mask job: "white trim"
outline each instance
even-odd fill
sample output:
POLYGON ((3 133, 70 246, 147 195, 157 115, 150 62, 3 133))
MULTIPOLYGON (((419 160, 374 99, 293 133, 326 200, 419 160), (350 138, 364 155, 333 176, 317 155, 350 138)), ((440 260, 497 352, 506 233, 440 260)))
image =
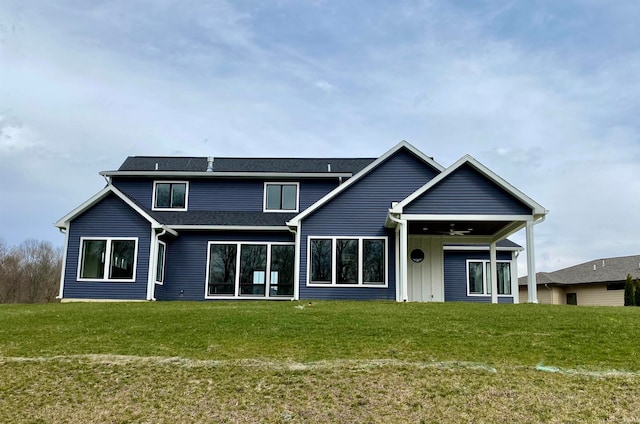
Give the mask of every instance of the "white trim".
POLYGON ((165 171, 100 171, 99 175, 107 177, 120 176, 158 178, 168 177, 179 178, 189 177, 196 178, 341 178, 348 178, 354 175, 350 172, 312 172, 308 173, 300 172, 294 172, 290 173, 282 172, 211 172, 165 171))
POLYGON ((98 236, 94 237, 90 236, 80 236, 77 272, 77 281, 82 282, 102 282, 125 283, 129 283, 136 282, 138 251, 138 237, 108 237, 98 236), (114 279, 109 277, 112 241, 134 241, 134 259, 132 277, 131 279, 114 279), (85 240, 96 241, 105 241, 104 263, 103 278, 81 278, 82 265, 83 261, 83 248, 85 240))
POLYGON ((59 290, 58 299, 63 299, 64 291, 64 287, 66 268, 68 255, 69 233, 70 229, 68 228, 64 230, 65 238, 65 242, 63 250, 63 257, 61 271, 60 286, 59 290))
MULTIPOLYGON (((487 279, 487 264, 491 265, 491 259, 466 259, 465 263, 466 269, 466 292, 468 297, 492 297, 492 293, 488 293, 487 286, 488 282, 487 279), (483 277, 483 293, 471 293, 469 289, 469 262, 475 262, 482 263, 483 277)), ((516 297, 519 294, 513 290, 513 260, 496 260, 496 269, 498 263, 510 263, 510 270, 511 286, 510 284, 511 294, 497 294, 497 286, 496 291, 497 297, 504 298, 516 297)), ((497 271, 496 273, 496 285, 497 283, 497 271)))
POLYGON ((166 229, 171 235, 178 236, 177 232, 166 227, 152 217, 143 209, 134 202, 127 196, 114 186, 110 184, 104 187, 104 188, 56 222, 54 225, 59 228, 68 228, 71 221, 84 212, 95 205, 103 199, 110 193, 114 194, 145 219, 150 222, 153 228, 161 228, 166 229))
POLYGON ((444 167, 436 162, 431 158, 427 156, 409 143, 403 140, 348 180, 324 196, 287 223, 293 226, 297 225, 299 221, 313 212, 368 174, 377 167, 402 148, 405 148, 418 157, 424 162, 440 172, 444 170, 444 167))
POLYGON ((61 303, 128 303, 137 302, 135 303, 143 302, 147 302, 147 300, 135 299, 109 299, 77 298, 65 298, 61 299, 61 303))
POLYGON ((445 179, 456 170, 466 164, 468 164, 513 196, 532 209, 532 215, 544 215, 548 212, 539 204, 482 164, 470 155, 465 155, 451 166, 435 177, 426 184, 396 205, 391 210, 395 213, 401 213, 404 207, 412 202, 436 185, 445 179))
MULTIPOLYGON (((462 246, 462 245, 458 246, 444 245, 442 250, 449 251, 488 251, 491 247, 488 245, 466 245, 462 246)), ((499 251, 522 251, 525 249, 519 246, 517 247, 498 247, 497 245, 496 250, 499 251)))
POLYGON ((249 226, 227 225, 167 225, 168 228, 175 230, 219 230, 250 231, 288 231, 290 227, 286 226, 249 226))
POLYGON ((527 266, 527 277, 528 299, 528 303, 538 303, 537 292, 536 270, 535 267, 535 255, 534 232, 534 222, 527 222, 526 229, 526 244, 527 266))
POLYGON ((395 271, 396 301, 399 302, 401 301, 401 296, 400 273, 400 232, 400 228, 396 226, 395 231, 395 247, 394 251, 395 255, 395 271))
POLYGON ((154 281, 155 259, 156 244, 157 240, 157 235, 153 227, 150 232, 151 233, 149 249, 149 255, 147 277, 147 291, 146 300, 154 300, 154 290, 155 286, 154 281))
MULTIPOLYGON (((299 182, 285 182, 269 181, 265 181, 263 185, 263 213, 297 213, 299 210, 300 184, 299 182), (278 185, 282 186, 287 185, 292 185, 296 186, 296 202, 295 209, 267 209, 267 185, 278 185)), ((282 197, 281 202, 282 204, 282 197)))
MULTIPOLYGON (((495 242, 490 244, 490 264, 489 262, 490 269, 490 281, 488 282, 491 286, 491 299, 492 303, 497 304, 498 302, 498 287, 497 264, 497 259, 495 242)), ((511 264, 509 268, 511 274, 511 264)), ((511 293, 512 291, 510 286, 511 293)), ((512 281, 509 282, 512 283, 512 281)))
POLYGON ((315 236, 309 235, 307 238, 307 270, 306 287, 326 287, 357 288, 388 288, 389 278, 388 279, 389 267, 388 253, 389 247, 389 243, 388 236, 315 236), (337 240, 356 240, 358 244, 358 280, 356 284, 337 283, 337 263, 336 259, 337 245, 337 240), (363 281, 364 253, 364 240, 379 240, 384 241, 384 280, 383 284, 363 281), (332 240, 331 251, 331 269, 332 277, 331 281, 323 282, 315 282, 311 281, 311 240, 332 240))
MULTIPOLYGON (((153 184, 152 199, 152 206, 151 210, 156 211, 188 211, 189 187, 189 181, 167 180, 154 180, 153 184), (185 191, 184 208, 175 208, 171 207, 167 208, 161 208, 156 206, 156 202, 157 184, 171 184, 169 185, 178 184, 185 184, 185 191)), ((173 197, 170 190, 170 202, 173 197)))
POLYGON ((299 223, 295 231, 295 248, 294 267, 295 265, 294 274, 294 278, 295 282, 294 287, 294 295, 293 300, 299 300, 300 282, 300 273, 301 251, 301 239, 302 225, 303 224, 299 223))
POLYGON ((517 268, 518 264, 517 257, 517 252, 513 251, 512 253, 511 279, 511 285, 512 283, 511 290, 513 294, 514 292, 513 301, 514 305, 519 303, 519 296, 518 273, 517 268))
POLYGON ((204 291, 204 298, 208 300, 211 299, 245 299, 262 300, 266 299, 273 300, 293 300, 295 297, 296 284, 295 277, 296 272, 295 265, 295 242, 273 242, 251 241, 224 241, 216 240, 207 242, 207 257, 205 278, 204 291), (210 271, 210 254, 212 245, 236 245, 236 253, 234 287, 234 295, 209 295, 208 290, 210 271), (242 245, 257 245, 266 246, 266 257, 265 280, 264 284, 265 292, 265 296, 247 295, 240 295, 240 280, 241 253, 242 245), (292 296, 270 296, 271 280, 271 264, 270 260, 271 256, 271 246, 276 245, 294 246, 294 275, 293 288, 294 292, 292 296))
POLYGON ((533 221, 533 216, 529 215, 492 215, 466 214, 401 214, 400 219, 420 221, 533 221))

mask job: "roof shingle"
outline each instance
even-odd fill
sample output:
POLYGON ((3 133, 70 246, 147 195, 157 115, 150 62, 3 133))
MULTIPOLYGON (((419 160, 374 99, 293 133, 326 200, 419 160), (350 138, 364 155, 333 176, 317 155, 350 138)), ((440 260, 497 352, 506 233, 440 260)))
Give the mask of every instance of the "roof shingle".
MULTIPOLYGON (((322 173, 326 172, 355 174, 373 162, 375 158, 236 158, 221 157, 214 159, 214 172, 261 172, 284 173, 322 173)), ((174 157, 152 156, 129 156, 117 171, 156 171, 156 163, 158 171, 205 172, 208 164, 206 157, 174 157)))

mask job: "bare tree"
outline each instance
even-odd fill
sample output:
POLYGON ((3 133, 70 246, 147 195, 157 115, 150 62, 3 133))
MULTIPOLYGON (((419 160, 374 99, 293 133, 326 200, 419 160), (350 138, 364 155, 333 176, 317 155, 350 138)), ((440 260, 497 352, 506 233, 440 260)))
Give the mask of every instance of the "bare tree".
POLYGON ((30 239, 15 247, 9 248, 4 241, 0 239, 0 303, 37 303, 54 301, 57 294, 62 262, 62 249, 53 247, 50 242, 30 239))

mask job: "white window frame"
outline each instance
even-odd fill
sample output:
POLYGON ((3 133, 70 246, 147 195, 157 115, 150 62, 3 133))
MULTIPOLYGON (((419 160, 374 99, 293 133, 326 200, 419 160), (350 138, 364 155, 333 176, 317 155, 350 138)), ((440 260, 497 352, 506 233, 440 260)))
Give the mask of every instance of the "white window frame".
MULTIPOLYGON (((490 266, 491 261, 487 259, 466 259, 466 288, 467 296, 472 297, 490 297, 491 293, 488 289, 491 282, 488 278, 487 267, 490 266), (469 287, 470 276, 469 273, 469 263, 483 263, 483 293, 474 293, 470 292, 469 287)), ((497 260, 495 264, 502 263, 508 263, 510 267, 510 279, 512 280, 509 285, 512 294, 498 294, 498 297, 503 297, 508 298, 514 296, 513 283, 513 260, 497 260)))
POLYGON ((152 210, 157 211, 188 211, 189 187, 189 181, 167 180, 158 180, 153 182, 152 205, 152 210), (184 208, 164 208, 156 207, 156 201, 157 185, 159 184, 185 184, 185 204, 184 208))
POLYGON ((254 299, 289 300, 293 299, 294 295, 288 296, 270 296, 271 280, 271 247, 274 245, 283 245, 294 246, 294 279, 293 283, 294 287, 294 293, 297 282, 295 278, 296 274, 295 269, 295 242, 277 242, 245 241, 208 241, 207 246, 206 277, 204 287, 205 299, 254 299), (234 295, 209 295, 208 290, 209 281, 211 245, 237 245, 236 256, 234 288, 234 295), (265 277, 265 296, 249 295, 242 295, 239 293, 240 285, 240 280, 241 253, 242 245, 265 245, 267 249, 265 277))
POLYGON ((109 282, 122 283, 135 282, 137 273, 138 245, 138 237, 87 237, 80 237, 77 273, 77 281, 88 282, 109 282), (109 272, 111 261, 111 257, 110 259, 112 241, 134 241, 134 258, 132 278, 130 279, 117 279, 109 278, 109 272), (103 278, 82 278, 81 274, 83 263, 83 252, 84 242, 87 241, 106 241, 104 263, 103 278))
POLYGON ((345 287, 358 288, 388 288, 388 283, 389 263, 388 258, 389 242, 387 236, 307 236, 307 270, 306 285, 309 287, 345 287), (358 280, 356 284, 337 283, 337 262, 336 258, 337 244, 337 240, 358 240, 358 280), (380 240, 384 241, 384 263, 385 267, 384 274, 384 283, 363 282, 364 252, 364 240, 380 240), (311 244, 312 240, 332 240, 331 263, 332 268, 331 273, 332 277, 330 282, 317 282, 311 280, 311 244))
POLYGON ((263 212, 268 213, 295 213, 299 212, 300 182, 270 182, 264 182, 263 191, 263 212), (292 185, 296 186, 296 204, 295 209, 267 209, 267 187, 270 185, 292 185))
POLYGON ((159 247, 163 245, 163 251, 162 249, 163 254, 162 261, 162 279, 158 281, 157 264, 157 260, 158 258, 156 256, 156 262, 153 263, 155 264, 154 271, 155 274, 154 279, 155 283, 159 285, 163 285, 164 283, 164 279, 165 275, 166 265, 167 247, 165 242, 158 240, 158 253, 159 251, 159 247))

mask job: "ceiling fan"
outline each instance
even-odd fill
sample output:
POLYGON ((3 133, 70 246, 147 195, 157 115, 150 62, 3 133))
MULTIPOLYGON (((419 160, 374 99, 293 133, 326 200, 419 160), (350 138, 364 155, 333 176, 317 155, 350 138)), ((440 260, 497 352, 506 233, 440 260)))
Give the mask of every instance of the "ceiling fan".
POLYGON ((443 234, 451 236, 461 236, 466 235, 472 232, 474 228, 469 228, 465 230, 456 230, 455 228, 455 224, 451 222, 449 232, 445 231, 441 232, 441 234, 443 234))

